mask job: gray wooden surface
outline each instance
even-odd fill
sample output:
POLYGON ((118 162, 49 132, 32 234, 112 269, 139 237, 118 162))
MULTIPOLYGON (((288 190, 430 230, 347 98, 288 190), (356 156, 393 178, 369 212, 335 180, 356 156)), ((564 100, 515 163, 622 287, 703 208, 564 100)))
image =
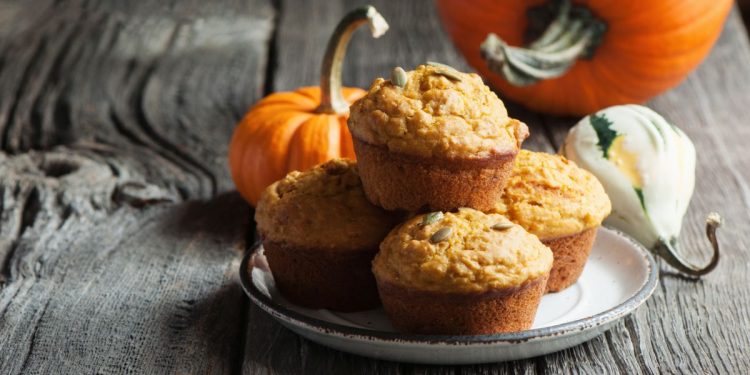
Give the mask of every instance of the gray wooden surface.
MULTIPOLYGON (((703 217, 710 209, 723 213, 727 223, 720 233, 724 256, 717 270, 698 283, 682 278, 663 266, 658 290, 646 305, 604 335, 582 345, 555 354, 517 362, 456 367, 416 365, 378 361, 334 351, 302 339, 274 322, 245 298, 236 282, 238 261, 253 234, 252 211, 233 191, 225 160, 227 144, 236 120, 264 93, 317 83, 318 65, 328 35, 342 14, 362 1, 249 0, 101 1, 0 1, 0 373, 313 373, 332 374, 371 373, 696 373, 745 374, 750 368, 750 253, 750 153, 745 152, 750 133, 746 111, 750 103, 750 45, 739 14, 733 12, 718 43, 705 63, 680 86, 648 104, 684 129, 695 142, 699 154, 696 193, 684 225, 683 248, 695 261, 704 259, 703 217)), ((376 41, 360 33, 352 41, 344 74, 347 85, 366 87, 373 77, 387 74, 394 65, 411 67, 430 59, 469 69, 445 37, 430 1, 382 1, 374 3, 392 25, 388 34, 376 41)), ((528 148, 554 151, 575 119, 550 118, 509 105, 510 112, 532 126, 528 148)))

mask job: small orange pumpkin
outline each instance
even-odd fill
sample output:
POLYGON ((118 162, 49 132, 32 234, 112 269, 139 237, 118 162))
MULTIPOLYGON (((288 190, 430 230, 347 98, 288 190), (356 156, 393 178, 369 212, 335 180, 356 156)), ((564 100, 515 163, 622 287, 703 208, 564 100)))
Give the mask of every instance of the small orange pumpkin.
POLYGON ((388 28, 387 23, 374 7, 366 6, 354 10, 345 16, 338 25, 329 41, 324 57, 321 73, 321 87, 302 87, 293 92, 274 93, 259 101, 244 117, 235 129, 229 148, 229 164, 233 180, 242 197, 254 206, 267 186, 294 170, 303 171, 330 159, 340 157, 355 158, 351 137, 346 123, 350 104, 365 94, 364 90, 357 88, 342 88, 341 81, 342 64, 348 42, 353 32, 361 25, 368 24, 373 37, 380 37, 388 28))
POLYGON ((501 0, 438 0, 438 9, 448 33, 471 65, 476 69, 504 96, 535 110, 552 114, 583 115, 617 104, 640 103, 676 85, 703 60, 718 37, 732 4, 732 0, 644 0, 622 1, 600 0, 577 1, 501 0), (526 38, 534 41, 520 48, 526 38))

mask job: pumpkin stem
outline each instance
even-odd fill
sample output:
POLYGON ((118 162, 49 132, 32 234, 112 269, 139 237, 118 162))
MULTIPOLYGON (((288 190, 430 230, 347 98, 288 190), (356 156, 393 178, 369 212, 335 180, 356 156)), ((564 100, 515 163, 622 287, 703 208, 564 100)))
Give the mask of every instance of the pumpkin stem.
POLYGON ((525 47, 515 47, 509 45, 494 33, 490 33, 480 47, 482 56, 486 61, 490 70, 501 75, 510 83, 517 86, 527 86, 543 80, 560 77, 568 71, 579 58, 590 58, 602 40, 607 27, 605 22, 595 17, 589 9, 582 5, 571 5, 570 0, 557 0, 529 9, 530 26, 540 25, 540 19, 556 14, 550 22, 546 22, 546 27, 539 37, 525 47))
POLYGON ((349 105, 342 95, 342 64, 345 56, 348 43, 354 31, 363 24, 368 24, 372 36, 376 39, 386 32, 389 26, 383 17, 373 6, 368 5, 356 9, 350 12, 340 21, 328 42, 323 60, 321 72, 321 103, 317 109, 318 113, 342 114, 348 112, 349 105))
POLYGON ((717 266, 720 256, 719 246, 715 231, 722 225, 722 217, 717 213, 713 212, 708 215, 706 222, 706 233, 713 250, 712 258, 708 264, 702 267, 696 266, 682 259, 678 252, 678 243, 675 237, 668 241, 661 238, 654 249, 655 253, 665 260, 670 265, 680 271, 690 276, 699 277, 712 271, 717 266))

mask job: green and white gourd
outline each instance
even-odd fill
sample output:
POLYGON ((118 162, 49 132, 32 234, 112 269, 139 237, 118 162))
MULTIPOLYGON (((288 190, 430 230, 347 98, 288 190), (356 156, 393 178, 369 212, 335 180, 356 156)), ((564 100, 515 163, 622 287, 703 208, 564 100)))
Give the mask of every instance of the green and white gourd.
POLYGON ((637 105, 622 105, 607 108, 585 117, 571 129, 560 152, 583 168, 591 172, 600 180, 611 200, 613 210, 604 223, 628 233, 680 271, 695 276, 706 274, 716 267, 719 257, 719 249, 715 233, 721 222, 720 216, 712 212, 707 219, 707 234, 715 252, 708 265, 700 268, 681 259, 678 250, 682 219, 686 212, 694 190, 696 157, 695 147, 686 134, 649 108, 637 105))

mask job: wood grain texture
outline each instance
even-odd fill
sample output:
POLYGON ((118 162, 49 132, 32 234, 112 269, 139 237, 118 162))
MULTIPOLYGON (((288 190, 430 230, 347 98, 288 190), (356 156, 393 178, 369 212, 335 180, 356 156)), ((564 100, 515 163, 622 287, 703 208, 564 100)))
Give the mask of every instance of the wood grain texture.
MULTIPOLYGON (((696 193, 684 224, 683 251, 694 260, 704 260, 708 244, 702 232, 705 213, 716 209, 727 218, 720 235, 724 255, 717 271, 698 282, 678 277, 664 264, 659 288, 649 303, 607 333, 585 344, 551 355, 522 361, 471 366, 426 366, 373 360, 328 349, 292 334, 246 300, 234 279, 249 226, 250 210, 232 190, 224 155, 235 122, 262 93, 316 83, 325 42, 340 16, 362 2, 282 0, 275 5, 280 14, 274 23, 274 6, 264 0, 96 1, 0 1, 0 373, 326 373, 500 374, 505 373, 700 373, 745 374, 750 368, 750 297, 748 276, 750 235, 750 158, 744 144, 750 137, 743 114, 750 100, 750 43, 737 11, 732 13, 719 42, 705 63, 679 87, 648 103, 694 139, 699 155, 696 193)), ((374 3, 392 25, 389 33, 377 41, 359 32, 352 41, 344 73, 346 83, 365 88, 374 77, 387 75, 395 64, 410 68, 430 59, 469 69, 444 35, 431 1, 379 1, 374 3)), ((510 114, 528 123, 533 134, 524 147, 540 150, 555 151, 576 119, 544 117, 508 103, 510 114)))
POLYGON ((268 1, 80 1, 29 1, 0 3, 0 374, 93 373, 232 373, 240 369, 246 301, 237 283, 236 272, 249 227, 249 207, 234 193, 226 164, 227 145, 235 124, 248 106, 262 95, 274 10, 268 1))
MULTIPOLYGON (((470 366, 427 366, 379 361, 331 350, 301 338, 280 326, 254 306, 250 307, 243 373, 307 373, 348 374, 353 373, 482 374, 527 373, 707 373, 740 374, 750 370, 749 306, 750 295, 746 287, 750 282, 747 272, 750 258, 746 250, 750 237, 746 229, 750 227, 750 155, 744 149, 750 133, 742 114, 750 99, 750 45, 736 9, 731 15, 719 42, 707 60, 680 86, 647 104, 685 130, 695 142, 699 154, 698 177, 695 196, 684 224, 682 248, 690 258, 699 261, 707 258, 708 243, 703 233, 705 215, 711 210, 722 212, 727 223, 720 233, 724 254, 718 270, 697 283, 673 274, 667 265, 663 265, 659 289, 646 305, 605 334, 585 344, 543 357, 507 363, 470 366)), ((380 39, 372 40, 362 32, 351 41, 344 70, 345 83, 365 88, 374 77, 387 75, 393 66, 413 67, 429 59, 450 64, 460 69, 468 69, 442 31, 432 4, 426 1, 395 2, 375 1, 375 5, 390 23, 392 29, 380 39)), ((316 83, 318 64, 329 32, 344 12, 363 2, 334 1, 312 4, 306 1, 286 0, 282 3, 276 42, 277 63, 273 73, 273 89, 288 90, 300 85, 316 83)), ((510 114, 528 123, 533 134, 524 147, 550 151, 558 148, 569 128, 578 119, 541 116, 507 102, 510 114)))
POLYGON ((186 198, 206 198, 233 188, 225 160, 229 138, 238 119, 263 91, 267 44, 271 32, 273 11, 265 1, 230 0, 217 2, 181 1, 172 4, 156 1, 141 1, 135 6, 115 1, 78 1, 62 2, 32 0, 3 4, 3 17, 17 22, 3 22, 0 28, 0 50, 2 54, 0 83, 0 144, 4 152, 17 153, 32 149, 45 150, 60 144, 71 144, 82 141, 111 145, 134 154, 146 153, 140 158, 155 166, 142 171, 149 180, 162 182, 186 198))

